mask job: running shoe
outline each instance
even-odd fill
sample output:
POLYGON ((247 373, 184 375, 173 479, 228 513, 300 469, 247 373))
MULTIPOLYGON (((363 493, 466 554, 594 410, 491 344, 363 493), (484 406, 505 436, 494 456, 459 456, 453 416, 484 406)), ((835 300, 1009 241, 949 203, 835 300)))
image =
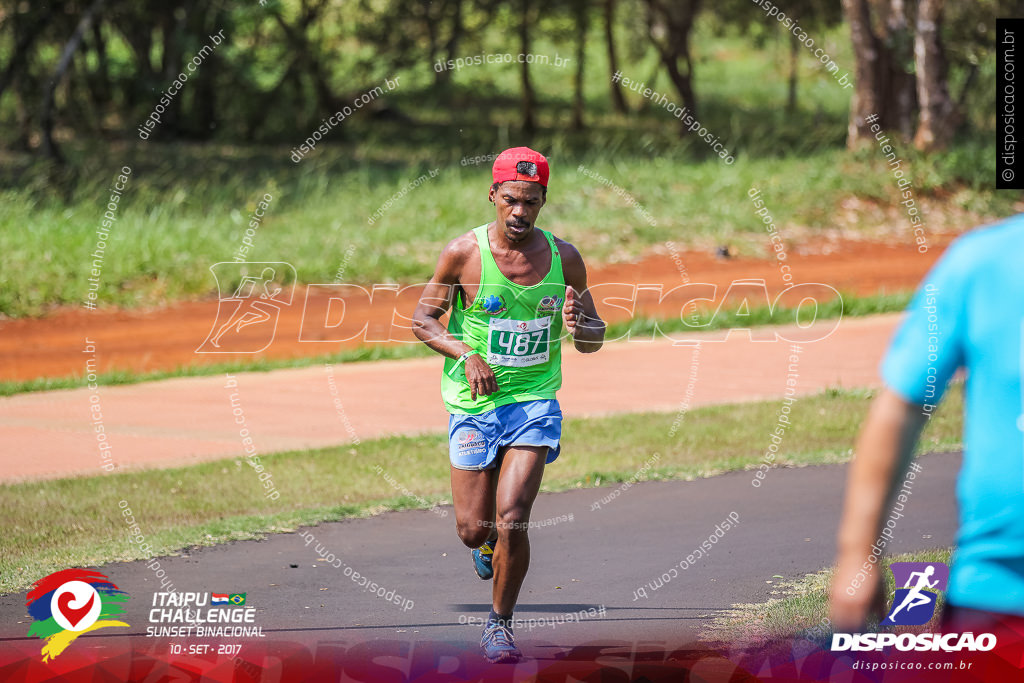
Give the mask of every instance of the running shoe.
POLYGON ((521 651, 515 646, 511 627, 503 625, 501 622, 490 620, 486 625, 481 640, 481 648, 486 659, 492 663, 513 663, 519 661, 522 657, 521 651))
POLYGON ((472 556, 476 572, 481 579, 486 580, 491 579, 493 575, 492 557, 496 541, 488 541, 480 547, 471 551, 472 556))

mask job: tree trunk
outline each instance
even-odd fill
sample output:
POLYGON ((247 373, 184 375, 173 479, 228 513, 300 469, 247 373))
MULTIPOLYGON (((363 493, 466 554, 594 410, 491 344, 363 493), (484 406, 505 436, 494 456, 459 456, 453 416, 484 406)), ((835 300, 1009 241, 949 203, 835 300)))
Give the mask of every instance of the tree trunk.
MULTIPOLYGON (((161 34, 162 44, 162 57, 161 68, 163 88, 167 86, 176 79, 182 67, 182 41, 185 31, 184 20, 186 15, 182 13, 176 17, 172 6, 165 14, 161 34)), ((154 137, 175 138, 179 135, 182 102, 182 93, 177 95, 167 104, 163 116, 163 122, 154 137)))
POLYGON ((664 61, 669 76, 683 100, 684 104, 696 118, 697 106, 695 93, 693 89, 693 67, 687 44, 686 55, 683 61, 683 69, 679 69, 678 59, 670 58, 664 61))
POLYGON ((31 108, 28 103, 35 95, 34 90, 37 84, 26 81, 23 73, 17 73, 12 77, 11 90, 15 98, 15 107, 18 135, 16 141, 12 144, 12 148, 29 153, 32 149, 33 127, 31 108))
POLYGON ((217 76, 220 64, 219 54, 215 52, 203 63, 195 89, 195 98, 193 102, 193 110, 195 114, 195 135, 200 139, 206 140, 212 137, 217 127, 217 109, 218 99, 217 76))
POLYGON ((92 76, 89 70, 88 58, 86 54, 88 47, 83 38, 83 44, 72 59, 68 69, 67 82, 65 89, 65 108, 76 113, 75 127, 95 131, 102 131, 102 112, 97 103, 92 76))
POLYGON ((911 137, 917 104, 916 77, 908 68, 911 62, 913 40, 908 28, 903 0, 885 0, 874 5, 879 9, 879 25, 884 33, 877 35, 872 28, 872 3, 868 0, 842 0, 844 14, 850 27, 855 59, 855 86, 848 127, 847 146, 852 149, 874 137, 870 129, 872 123, 887 131, 897 131, 908 141, 911 137))
MULTIPOLYGON (((437 62, 438 44, 438 23, 430 14, 430 7, 434 3, 423 3, 423 14, 421 24, 424 28, 427 36, 428 44, 428 63, 432 64, 437 62)), ((437 72, 434 73, 436 78, 437 72)))
POLYGON ((92 40, 97 59, 97 71, 93 78, 93 89, 94 99, 98 107, 109 105, 112 91, 108 59, 105 40, 100 23, 94 23, 92 33, 92 40))
POLYGON ((882 9, 885 13, 882 57, 883 79, 884 85, 882 103, 886 106, 883 123, 886 128, 898 130, 905 140, 910 140, 913 134, 914 116, 917 104, 915 78, 913 72, 909 69, 913 59, 913 37, 907 22, 904 0, 890 0, 888 5, 882 4, 882 9))
MULTIPOLYGON (((536 99, 530 76, 529 65, 525 56, 520 69, 522 93, 522 131, 528 136, 532 136, 537 127, 535 115, 536 99)), ((530 51, 529 34, 531 26, 530 17, 531 4, 530 0, 522 0, 521 5, 522 10, 520 20, 519 32, 520 44, 520 51, 522 55, 529 55, 530 51)))
POLYGON ((317 22, 320 15, 326 4, 326 0, 322 0, 313 6, 303 1, 303 9, 301 17, 292 25, 287 24, 279 13, 273 13, 273 17, 284 33, 290 46, 300 58, 300 63, 305 67, 316 97, 320 113, 332 113, 342 106, 331 89, 325 70, 307 33, 309 27, 317 22))
MULTIPOLYGON (((661 62, 691 115, 697 118, 697 106, 693 83, 694 70, 690 48, 690 36, 695 20, 700 8, 700 0, 646 0, 648 12, 648 26, 652 41, 658 52, 661 62)), ((685 126, 682 133, 686 134, 685 126)))
POLYGON ((917 92, 920 105, 920 118, 914 142, 916 148, 926 151, 946 148, 951 141, 958 122, 957 110, 949 95, 947 79, 947 65, 941 38, 943 0, 920 0, 916 25, 914 54, 917 76, 917 92))
MULTIPOLYGON (((619 72, 614 36, 615 0, 604 0, 604 32, 609 64, 609 69, 613 75, 619 72)), ((628 107, 620 85, 616 80, 610 80, 610 86, 612 103, 615 111, 621 114, 628 114, 628 107)))
POLYGON ((65 160, 53 138, 55 95, 55 90, 63 79, 71 63, 72 58, 90 25, 95 14, 101 10, 105 0, 95 0, 82 16, 73 34, 65 45, 58 63, 44 89, 44 94, 40 109, 40 123, 42 131, 42 148, 44 156, 62 164, 65 160))
POLYGON ((22 26, 17 13, 12 17, 12 25, 15 37, 15 46, 11 56, 10 61, 0 77, 0 97, 14 80, 23 64, 27 63, 30 52, 30 48, 47 24, 50 15, 48 11, 43 11, 32 20, 28 21, 26 26, 22 26))
MULTIPOLYGON (((198 77, 191 106, 194 123, 194 135, 200 139, 209 139, 214 134, 217 124, 217 107, 219 102, 218 77, 222 62, 220 52, 215 50, 203 63, 196 73, 198 77)), ((196 10, 197 22, 191 30, 204 37, 214 34, 225 28, 231 28, 228 14, 216 5, 208 5, 204 14, 196 10)))
POLYGON ((583 89, 584 85, 585 55, 586 38, 588 26, 587 0, 575 0, 574 4, 577 35, 576 36, 576 69, 574 81, 574 93, 572 129, 576 131, 583 130, 585 126, 584 119, 584 110, 585 106, 583 89))
POLYGON ((877 95, 880 91, 879 42, 871 27, 868 0, 842 0, 843 10, 850 28, 855 60, 855 83, 848 126, 847 146, 852 149, 858 147, 865 141, 872 137, 868 117, 879 115, 882 107, 877 95))
POLYGON ((800 43, 796 35, 789 31, 790 39, 790 71, 788 81, 787 111, 791 113, 795 112, 797 108, 798 66, 798 62, 800 43))
POLYGON ((133 23, 131 16, 118 16, 115 12, 111 18, 111 22, 116 24, 119 32, 132 51, 136 70, 130 80, 131 85, 126 90, 126 103, 128 107, 144 102, 147 107, 151 107, 152 92, 160 86, 156 67, 151 56, 153 51, 152 28, 148 20, 140 24, 133 23))
MULTIPOLYGON (((463 17, 463 0, 452 0, 453 10, 449 35, 448 39, 445 46, 446 60, 454 60, 458 52, 458 46, 464 32, 463 17)), ((435 85, 444 85, 450 82, 451 78, 451 71, 447 69, 439 71, 435 71, 435 85)))

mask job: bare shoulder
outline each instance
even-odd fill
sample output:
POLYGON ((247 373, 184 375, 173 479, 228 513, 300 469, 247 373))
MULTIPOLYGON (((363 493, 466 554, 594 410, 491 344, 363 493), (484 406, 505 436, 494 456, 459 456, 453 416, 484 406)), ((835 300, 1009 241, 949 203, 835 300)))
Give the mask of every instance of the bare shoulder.
POLYGON ((553 235, 552 235, 562 261, 563 271, 566 273, 567 277, 571 274, 585 276, 586 270, 585 264, 582 256, 577 248, 569 242, 553 235))
POLYGON ((443 248, 442 253, 452 257, 463 259, 476 251, 478 244, 474 232, 470 230, 453 239, 443 248))
POLYGON ((448 242, 442 250, 438 261, 436 275, 440 280, 458 280, 464 267, 477 250, 477 241, 473 231, 468 231, 448 242))

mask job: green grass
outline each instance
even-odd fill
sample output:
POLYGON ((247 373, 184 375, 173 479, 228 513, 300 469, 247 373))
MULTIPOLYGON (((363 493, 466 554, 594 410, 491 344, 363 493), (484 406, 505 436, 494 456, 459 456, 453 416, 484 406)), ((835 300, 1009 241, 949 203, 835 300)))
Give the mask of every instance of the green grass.
MULTIPOLYGON (((307 160, 297 168, 278 168, 265 151, 245 150, 227 159, 187 149, 167 153, 161 169, 140 157, 103 255, 98 297, 100 307, 137 307, 208 296, 215 290, 210 265, 233 258, 258 197, 268 190, 275 198, 254 237, 248 260, 291 263, 302 283, 332 282, 343 262, 345 282, 410 284, 429 280, 440 248, 457 235, 494 218, 486 199, 488 169, 459 166, 457 160, 436 161, 440 174, 402 197, 371 227, 365 220, 405 184, 430 168, 413 160, 394 170, 368 160, 347 173, 333 156, 307 160), (201 185, 157 190, 153 175, 188 174, 195 165, 203 166, 201 185), (231 177, 236 164, 266 169, 256 180, 231 177)), ((731 242, 747 256, 768 256, 770 242, 745 192, 757 186, 782 234, 790 243, 831 228, 876 230, 895 218, 867 208, 893 202, 897 190, 873 156, 851 156, 821 149, 797 157, 752 159, 728 167, 710 159, 694 163, 677 158, 617 159, 570 157, 553 163, 551 187, 541 224, 578 246, 590 264, 632 261, 670 241, 682 248, 707 249, 731 242), (652 227, 613 190, 575 171, 579 163, 627 190, 658 222, 652 227), (853 195, 868 203, 864 211, 836 213, 836 206, 853 195)), ((0 314, 15 317, 38 315, 57 305, 80 306, 87 296, 102 209, 98 187, 92 196, 67 206, 35 198, 20 190, 1 191, 0 248, 5 263, 0 272, 0 314)), ((989 217, 1011 214, 1012 199, 963 189, 936 207, 953 215, 951 229, 966 229, 989 217)), ((95 174, 107 184, 111 174, 96 168, 95 174)), ((124 150, 126 158, 142 154, 142 150, 124 150)))
MULTIPOLYGON (((701 250, 730 242, 746 255, 769 256, 770 244, 746 192, 757 186, 784 239, 791 244, 828 231, 857 231, 910 241, 898 190, 877 148, 850 154, 843 148, 849 92, 839 88, 808 53, 801 52, 800 107, 786 113, 787 41, 720 34, 703 26, 694 38, 701 120, 736 153, 736 164, 724 165, 699 138, 680 138, 678 122, 652 103, 628 91, 632 113, 625 117, 608 111, 608 71, 600 39, 591 41, 587 73, 588 131, 568 130, 572 69, 535 67, 541 130, 529 141, 517 132, 518 88, 514 66, 462 69, 445 92, 435 92, 428 69, 411 69, 387 102, 414 120, 415 124, 351 118, 298 165, 288 160, 289 152, 310 131, 304 122, 282 123, 278 141, 241 147, 217 141, 204 144, 70 141, 64 146, 73 168, 58 170, 14 153, 0 156, 0 254, 0 316, 38 316, 60 305, 81 306, 87 293, 98 229, 116 170, 127 164, 133 169, 106 244, 98 293, 100 306, 130 308, 209 296, 214 289, 209 266, 232 259, 259 198, 266 192, 274 196, 247 259, 290 262, 303 283, 332 282, 344 262, 344 281, 417 283, 431 276, 438 250, 456 235, 494 218, 486 197, 490 164, 466 165, 461 160, 525 142, 547 152, 552 163, 549 199, 540 223, 580 247, 589 264, 629 261, 668 242, 701 250), (651 226, 615 190, 577 171, 580 164, 627 192, 658 222, 651 226), (412 180, 436 170, 437 174, 400 198, 371 226, 366 220, 412 180)), ((898 151, 920 201, 929 201, 928 229, 958 231, 1014 212, 1015 197, 991 189, 991 136, 982 127, 944 152, 924 156, 901 144, 898 151)), ((653 54, 630 49, 623 52, 622 72, 640 80, 655 72, 653 54)), ((839 64, 853 65, 844 28, 821 35, 839 64)), ((564 46, 539 37, 534 52, 568 54, 564 46)), ((647 85, 671 95, 668 78, 661 76, 647 85)))
MULTIPOLYGON (((121 472, 108 475, 0 485, 0 515, 5 521, 5 533, 0 540, 0 593, 10 593, 61 567, 96 565, 168 554, 188 547, 262 536, 324 521, 449 501, 449 472, 444 434, 366 440, 356 445, 261 456, 261 461, 281 497, 267 500, 257 475, 244 459, 226 459, 183 468, 121 472), (130 543, 119 503, 125 500, 153 551, 149 553, 130 543), (414 495, 401 495, 382 475, 386 474, 414 495)), ((629 479, 657 452, 657 466, 647 471, 645 479, 694 479, 733 470, 755 468, 765 454, 766 436, 777 418, 778 400, 698 408, 685 413, 644 413, 565 421, 562 455, 546 472, 544 491, 607 485, 629 479)), ((779 467, 841 462, 849 459, 852 441, 868 407, 871 392, 832 390, 794 402, 791 427, 776 460, 779 467)), ((962 425, 962 392, 955 387, 930 423, 921 446, 930 451, 958 446, 962 425)))
MULTIPOLYGON (((228 363, 182 366, 174 369, 149 372, 118 370, 97 374, 97 385, 122 385, 180 377, 208 376, 228 372, 267 372, 275 369, 306 367, 323 363, 347 363, 433 356, 435 352, 420 344, 394 344, 362 347, 344 350, 334 354, 314 355, 287 359, 253 358, 228 363)), ((774 308, 767 306, 753 307, 743 314, 724 306, 719 313, 700 309, 695 320, 689 314, 671 319, 644 317, 609 325, 605 336, 609 341, 644 338, 659 339, 666 335, 682 332, 708 331, 793 323, 797 315, 796 309, 781 305, 774 308)), ((881 294, 860 297, 847 293, 839 299, 832 299, 817 308, 817 319, 824 320, 845 316, 855 316, 904 311, 910 300, 912 293, 881 294)), ((13 381, 0 381, 0 397, 23 393, 78 388, 85 384, 82 375, 13 381)), ((801 319, 804 323, 806 312, 801 312, 801 319)))
MULTIPOLYGON (((832 630, 828 618, 829 590, 834 569, 828 568, 794 581, 784 581, 777 584, 772 592, 780 596, 763 603, 734 605, 732 609, 717 616, 706 627, 701 637, 705 640, 754 645, 787 640, 800 637, 822 643, 830 642, 832 630)), ((951 549, 933 549, 919 552, 882 557, 881 566, 885 577, 887 595, 891 597, 895 589, 894 580, 888 566, 893 562, 950 562, 951 549)), ((939 594, 935 617, 925 625, 910 627, 894 627, 895 632, 931 632, 936 630, 944 600, 944 594, 939 594)), ((869 622, 867 631, 879 631, 877 622, 869 622)))

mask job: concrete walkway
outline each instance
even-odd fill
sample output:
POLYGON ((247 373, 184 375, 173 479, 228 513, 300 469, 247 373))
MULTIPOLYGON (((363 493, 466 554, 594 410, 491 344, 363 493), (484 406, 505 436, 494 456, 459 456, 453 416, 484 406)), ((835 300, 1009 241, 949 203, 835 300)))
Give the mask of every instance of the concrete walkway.
MULTIPOLYGON (((0 480, 9 481, 101 473, 103 468, 163 467, 243 455, 247 436, 258 453, 330 446, 387 435, 444 431, 448 421, 439 396, 440 357, 302 368, 261 373, 176 379, 133 385, 24 394, 0 399, 0 480)), ((781 396, 794 378, 798 394, 814 393, 829 387, 873 387, 879 385, 877 366, 901 316, 896 314, 838 320, 832 333, 819 341, 801 343, 794 374, 789 371, 792 344, 784 339, 808 338, 808 331, 787 327, 688 334, 682 343, 662 338, 613 342, 596 354, 582 355, 567 347, 563 355, 564 380, 559 399, 566 417, 627 412, 660 411, 781 396)), ((831 321, 818 321, 812 336, 832 327, 831 321)))

